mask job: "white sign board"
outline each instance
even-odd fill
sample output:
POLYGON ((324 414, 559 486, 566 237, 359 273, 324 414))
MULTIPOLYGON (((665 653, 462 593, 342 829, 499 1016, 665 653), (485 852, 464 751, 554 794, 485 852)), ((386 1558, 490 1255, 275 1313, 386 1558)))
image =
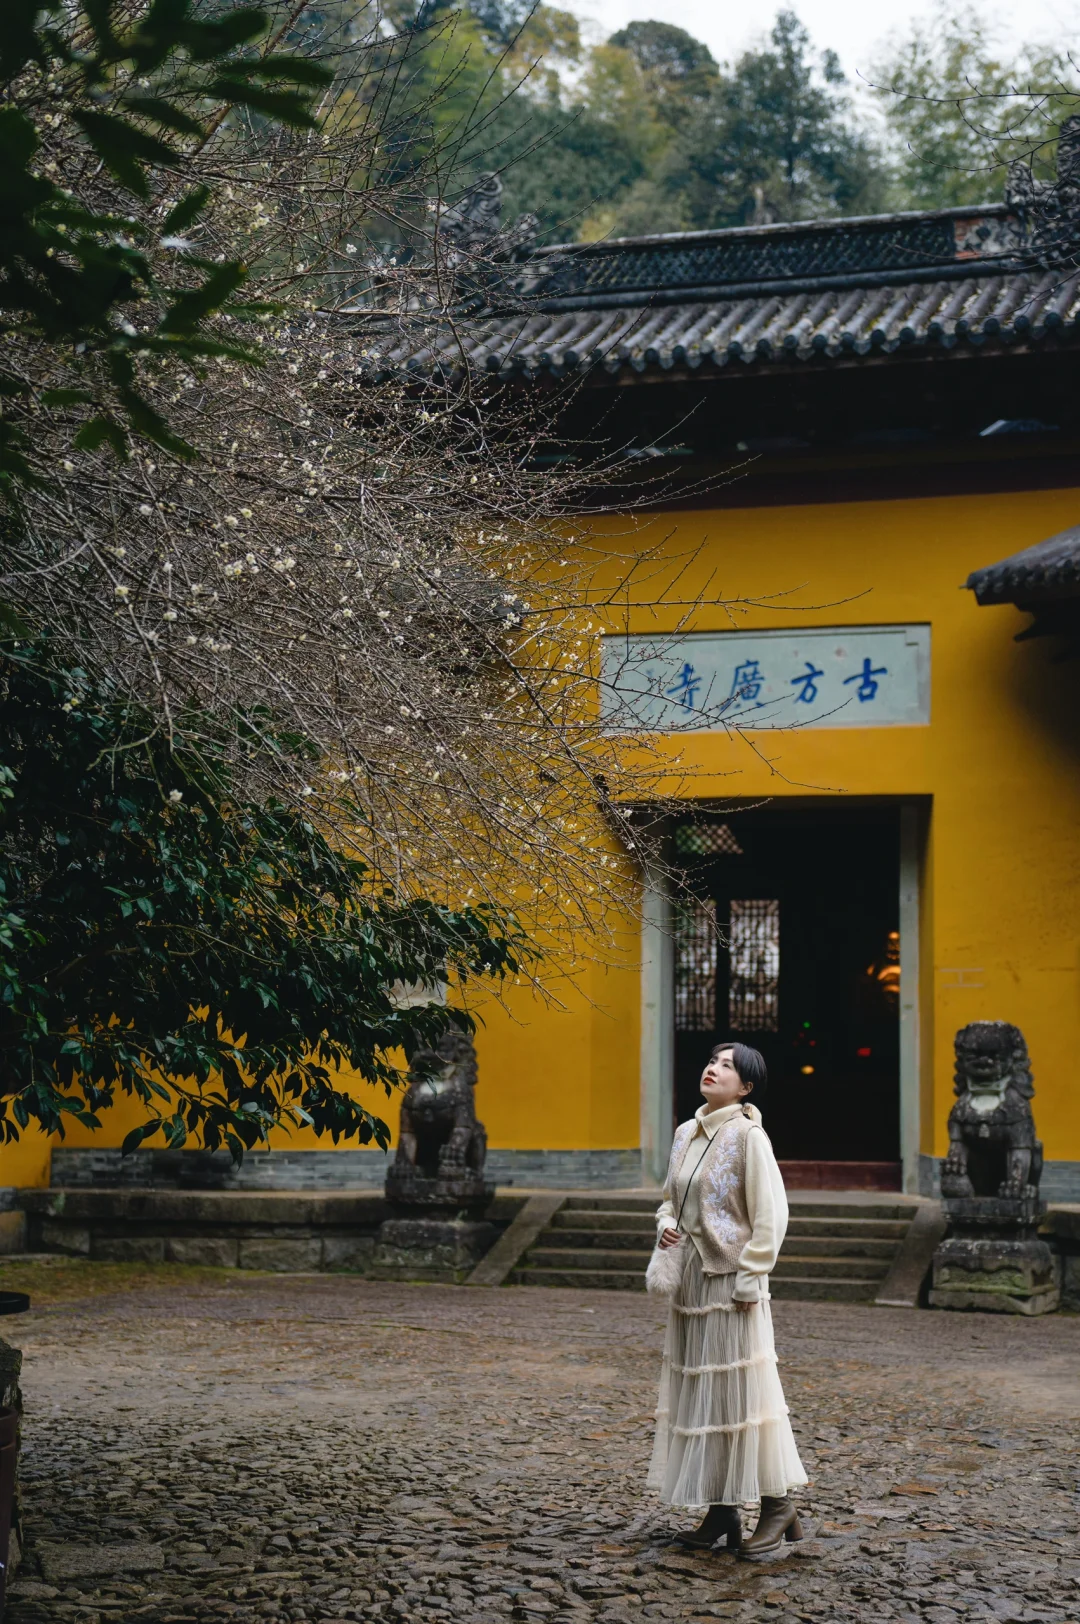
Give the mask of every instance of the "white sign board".
POLYGON ((604 637, 602 664, 602 712, 613 726, 660 731, 709 730, 729 726, 759 730, 924 725, 930 721, 930 627, 920 626, 864 626, 604 637))

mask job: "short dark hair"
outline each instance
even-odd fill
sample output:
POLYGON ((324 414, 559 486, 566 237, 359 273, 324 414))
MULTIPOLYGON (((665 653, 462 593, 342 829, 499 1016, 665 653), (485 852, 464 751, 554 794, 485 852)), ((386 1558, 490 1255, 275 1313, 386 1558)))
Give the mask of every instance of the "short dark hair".
POLYGON ((732 1051, 732 1063, 739 1078, 749 1089, 749 1095, 757 1104, 767 1092, 768 1074, 764 1058, 758 1050, 734 1040, 726 1040, 713 1047, 711 1058, 715 1059, 721 1052, 728 1050, 732 1051))

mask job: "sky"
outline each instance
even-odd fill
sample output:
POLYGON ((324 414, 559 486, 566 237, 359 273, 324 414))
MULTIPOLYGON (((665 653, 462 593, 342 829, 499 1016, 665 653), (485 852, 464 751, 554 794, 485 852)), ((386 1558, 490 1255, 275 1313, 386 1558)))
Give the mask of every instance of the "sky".
MULTIPOLYGON (((725 61, 767 32, 782 0, 662 0, 562 0, 572 11, 595 24, 597 37, 603 37, 632 20, 656 19, 676 24, 707 44, 718 61, 725 61)), ((894 30, 907 31, 913 19, 931 16, 934 0, 809 0, 783 0, 807 26, 818 49, 834 48, 851 80, 861 71, 868 76, 881 42, 894 30)), ((975 0, 972 9, 998 24, 998 37, 1005 53, 1011 54, 1025 44, 1052 42, 1080 34, 1080 0, 1005 0, 1001 5, 975 0)))

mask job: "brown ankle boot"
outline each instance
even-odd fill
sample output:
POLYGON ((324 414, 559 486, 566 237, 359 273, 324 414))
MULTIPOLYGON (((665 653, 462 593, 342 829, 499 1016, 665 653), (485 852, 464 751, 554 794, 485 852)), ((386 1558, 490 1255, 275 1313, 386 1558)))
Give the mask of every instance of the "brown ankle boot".
POLYGON ((717 1503, 711 1505, 701 1525, 695 1530, 675 1535, 672 1543, 688 1549, 709 1549, 726 1534, 726 1548, 730 1551, 739 1551, 742 1546, 742 1528, 737 1506, 717 1503))
POLYGON ((773 1553, 778 1550, 783 1542, 791 1543, 803 1539, 803 1532, 794 1503, 789 1494, 782 1497, 762 1496, 759 1519, 753 1534, 742 1546, 740 1555, 751 1560, 773 1553))

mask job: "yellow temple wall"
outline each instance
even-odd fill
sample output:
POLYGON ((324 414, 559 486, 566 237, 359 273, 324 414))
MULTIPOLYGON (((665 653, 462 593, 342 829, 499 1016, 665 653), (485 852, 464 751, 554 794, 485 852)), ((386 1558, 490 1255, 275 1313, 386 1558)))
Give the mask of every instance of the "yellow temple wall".
MULTIPOLYGON (((928 623, 931 627, 931 720, 928 726, 813 728, 757 736, 757 745, 720 733, 684 736, 670 748, 681 755, 690 793, 706 798, 883 796, 921 801, 926 813, 921 912, 922 1151, 943 1155, 952 1093, 952 1038, 959 1025, 981 1017, 1012 1020, 1027 1036, 1036 1084, 1035 1117, 1049 1159, 1080 1161, 1080 1091, 1075 1080, 1080 1042, 1080 676, 1075 665, 1053 663, 1049 641, 1014 642, 1028 618, 1011 607, 982 609, 962 586, 969 572, 1044 539, 1076 520, 1080 491, 1057 491, 669 513, 619 526, 621 550, 652 547, 665 537, 682 599, 707 591, 688 628, 693 630, 928 623), (700 556, 686 571, 686 551, 700 545, 700 556)), ((638 1144, 640 1067, 638 943, 631 930, 604 957, 570 977, 566 963, 552 962, 547 1001, 526 988, 508 988, 505 1008, 489 999, 480 1009, 478 1110, 495 1148, 618 1149, 638 1144)), ((0 1150, 0 1184, 47 1182, 47 1160, 39 1135, 0 1150)), ((65 1145, 116 1146, 138 1115, 127 1102, 110 1111, 100 1134, 70 1128, 65 1145)), ((664 630, 664 614, 641 609, 626 630, 664 630)), ((393 1122, 398 1104, 357 1083, 362 1097, 393 1122)), ((334 1148, 303 1130, 285 1141, 291 1148, 334 1148)), ((682 612, 672 608, 667 623, 674 630, 682 612)))
MULTIPOLYGON (((1019 1025, 1028 1040, 1036 1086, 1035 1117, 1048 1159, 1080 1160, 1080 1098, 1075 1081, 1080 1025, 1080 674, 1072 664, 1054 663, 1051 640, 1013 641, 1030 619, 1013 607, 980 608, 963 584, 969 572, 1044 539, 1076 521, 1080 492, 1067 490, 665 515, 638 538, 641 545, 670 530, 672 552, 707 542, 696 567, 701 582, 714 572, 718 597, 772 601, 735 610, 701 606, 689 630, 929 623, 931 627, 931 718, 929 726, 823 727, 755 735, 755 744, 721 733, 682 735, 676 746, 690 793, 703 798, 883 796, 923 801, 927 818, 921 901, 922 1151, 941 1156, 947 1147, 946 1121, 952 1101, 952 1039, 958 1027, 975 1019, 1004 1019, 1019 1025)), ((630 631, 664 629, 663 613, 630 620, 630 631)), ((693 573, 680 579, 680 597, 694 597, 693 573)))

